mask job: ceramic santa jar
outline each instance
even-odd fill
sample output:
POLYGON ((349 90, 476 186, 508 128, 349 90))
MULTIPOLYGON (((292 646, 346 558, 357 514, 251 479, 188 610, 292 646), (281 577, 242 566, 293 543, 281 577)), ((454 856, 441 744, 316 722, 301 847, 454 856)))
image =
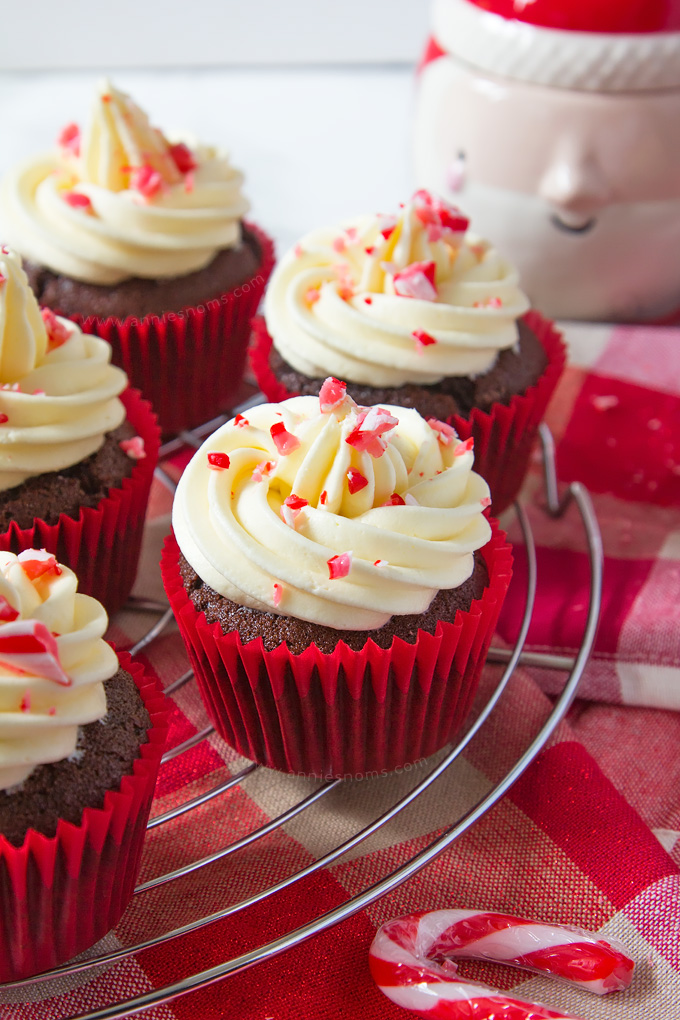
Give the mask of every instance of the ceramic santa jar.
POLYGON ((518 266, 524 288, 535 306, 551 317, 600 320, 667 321, 680 318, 680 0, 434 0, 433 35, 427 47, 419 79, 415 139, 416 171, 419 185, 441 192, 469 215, 476 231, 489 238, 518 266))

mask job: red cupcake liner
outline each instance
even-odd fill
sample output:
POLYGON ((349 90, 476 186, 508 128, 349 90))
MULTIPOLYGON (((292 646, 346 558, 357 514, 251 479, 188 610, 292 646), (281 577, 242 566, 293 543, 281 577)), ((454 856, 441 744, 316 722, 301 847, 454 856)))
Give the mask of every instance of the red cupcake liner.
POLYGON ((235 288, 197 306, 159 316, 150 315, 140 319, 132 316, 127 319, 67 316, 86 332, 96 334, 112 346, 112 361, 126 372, 131 383, 152 403, 164 433, 177 432, 194 427, 216 416, 229 407, 236 396, 244 374, 251 321, 257 309, 274 263, 273 241, 255 225, 246 223, 247 228, 260 245, 261 261, 255 275, 235 288))
POLYGON ((146 456, 135 463, 130 477, 123 480, 121 487, 110 489, 108 495, 95 508, 82 508, 78 520, 63 513, 56 524, 50 525, 36 517, 32 528, 22 529, 13 521, 8 530, 0 534, 0 550, 17 553, 30 548, 44 548, 76 573, 79 582, 78 590, 99 600, 111 615, 126 602, 134 583, 140 554, 144 523, 150 488, 158 457, 160 435, 155 416, 149 404, 136 390, 127 389, 120 398, 126 409, 128 421, 143 440, 146 456))
POLYGON ((47 837, 29 829, 22 847, 15 847, 0 834, 0 982, 22 979, 59 965, 97 942, 116 925, 131 898, 137 877, 156 779, 167 736, 169 708, 159 683, 125 652, 117 652, 121 666, 133 676, 151 720, 147 743, 140 747, 140 756, 133 764, 133 773, 122 778, 119 790, 106 792, 102 808, 85 807, 80 825, 60 820, 55 837, 47 837))
MULTIPOLYGON (((531 309, 524 317, 524 321, 535 334, 546 351, 548 365, 539 380, 524 393, 514 395, 507 405, 495 403, 489 412, 474 408, 469 417, 451 416, 448 420, 463 440, 472 436, 474 440, 474 469, 489 483, 494 514, 499 515, 515 500, 525 477, 537 431, 566 362, 566 349, 562 337, 553 324, 531 309)), ((269 401, 277 402, 297 394, 287 390, 271 369, 269 358, 272 342, 263 320, 258 318, 254 321, 250 360, 258 385, 269 401)))
POLYGON ((237 631, 223 633, 219 623, 208 624, 203 613, 198 613, 185 591, 179 571, 179 549, 173 535, 166 539, 161 564, 164 586, 191 659, 201 695, 216 731, 243 756, 280 771, 324 777, 360 777, 388 772, 433 754, 447 743, 462 726, 472 702, 512 572, 512 552, 504 534, 492 520, 492 536, 483 553, 489 572, 489 585, 468 611, 458 611, 452 621, 439 621, 434 634, 419 630, 414 644, 395 637, 390 648, 383 649, 369 639, 362 651, 353 651, 341 640, 333 653, 323 653, 313 644, 301 654, 292 654, 285 643, 268 652, 259 638, 243 644, 237 631))

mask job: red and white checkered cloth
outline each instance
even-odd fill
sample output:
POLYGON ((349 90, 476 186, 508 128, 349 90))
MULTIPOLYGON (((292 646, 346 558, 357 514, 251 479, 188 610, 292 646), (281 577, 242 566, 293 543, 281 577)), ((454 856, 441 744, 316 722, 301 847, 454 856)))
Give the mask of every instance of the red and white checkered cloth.
MULTIPOLYGON (((606 552, 604 605, 596 648, 578 702, 550 745, 503 801, 415 879, 341 926, 263 965, 152 1011, 149 1015, 180 1020, 336 1020, 337 1016, 382 1020, 408 1016, 380 994, 370 980, 366 954, 377 926, 391 917, 417 910, 450 907, 490 909, 598 930, 622 940, 639 963, 631 990, 603 998, 492 964, 463 963, 469 975, 587 1018, 676 1020, 680 1015, 680 754, 680 621, 680 329, 579 327, 567 330, 573 357, 550 412, 561 480, 581 479, 593 492, 606 552)), ((196 933, 105 970, 98 978, 33 988, 27 993, 0 993, 2 1020, 63 1018, 167 984, 253 948, 342 902, 403 862, 487 791, 524 749, 550 708, 550 695, 564 678, 552 672, 522 669, 469 753, 407 811, 337 864, 268 901, 196 933)), ((106 939, 108 948, 129 944, 241 900, 299 869, 369 821, 412 786, 418 767, 408 773, 343 785, 283 828, 197 874, 136 897, 117 930, 106 939)), ((259 770, 229 793, 149 833, 142 878, 152 878, 244 835, 292 805, 318 784, 310 780, 259 770)), ((533 648, 564 653, 577 647, 585 618, 589 575, 583 533, 575 510, 556 523, 542 514, 539 465, 526 485, 526 500, 539 549, 539 602, 529 641, 533 648)), ((162 768, 156 812, 207 789, 245 764, 214 737, 162 768)), ((161 596, 156 560, 169 522, 170 496, 159 485, 154 491, 138 594, 161 596)), ((152 646, 147 661, 167 684, 188 667, 178 635, 170 631, 152 646)), ((205 714, 192 683, 177 693, 173 743, 205 726, 205 714)), ((149 621, 121 613, 111 626, 114 640, 131 642, 149 621)), ((500 639, 511 641, 520 609, 512 594, 501 622, 500 639)), ((484 681, 491 684, 500 670, 488 666, 484 681)))

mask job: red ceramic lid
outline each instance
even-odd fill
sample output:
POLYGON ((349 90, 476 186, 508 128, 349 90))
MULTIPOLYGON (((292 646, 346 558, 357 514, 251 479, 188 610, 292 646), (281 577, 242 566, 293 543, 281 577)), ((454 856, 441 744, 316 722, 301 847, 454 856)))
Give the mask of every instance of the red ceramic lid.
POLYGON ((670 31, 680 31, 680 0, 466 0, 476 7, 507 19, 547 28, 594 33, 625 33, 634 34, 670 31))

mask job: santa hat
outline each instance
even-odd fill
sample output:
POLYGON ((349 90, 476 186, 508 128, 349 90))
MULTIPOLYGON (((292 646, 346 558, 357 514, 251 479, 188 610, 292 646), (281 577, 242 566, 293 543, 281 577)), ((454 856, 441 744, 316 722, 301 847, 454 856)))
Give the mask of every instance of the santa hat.
POLYGON ((468 64, 496 75, 549 86, 582 90, 613 92, 680 88, 680 0, 434 0, 434 37, 444 50, 468 64))

